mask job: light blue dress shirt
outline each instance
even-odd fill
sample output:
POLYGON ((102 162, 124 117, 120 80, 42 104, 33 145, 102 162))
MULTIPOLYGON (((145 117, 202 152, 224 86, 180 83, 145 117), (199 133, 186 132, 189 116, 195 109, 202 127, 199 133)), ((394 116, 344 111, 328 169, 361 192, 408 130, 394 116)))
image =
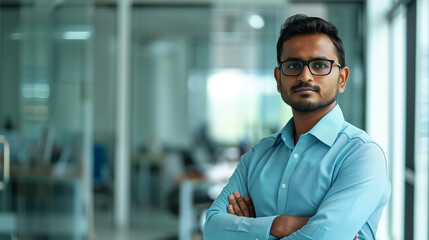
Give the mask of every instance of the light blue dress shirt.
POLYGON ((341 110, 338 104, 327 114, 306 134, 301 135, 295 146, 293 137, 294 129, 293 119, 277 134, 265 138, 251 148, 242 158, 229 182, 207 212, 204 233, 204 240, 253 240, 276 239, 270 235, 271 223, 278 215, 312 216, 305 226, 283 240, 352 240, 358 232, 360 239, 375 239, 376 233, 383 209, 389 200, 391 190, 388 175, 386 158, 381 148, 363 131, 345 121, 341 110), (256 218, 240 217, 227 213, 228 196, 235 191, 239 191, 243 196, 248 194, 254 203, 256 218))

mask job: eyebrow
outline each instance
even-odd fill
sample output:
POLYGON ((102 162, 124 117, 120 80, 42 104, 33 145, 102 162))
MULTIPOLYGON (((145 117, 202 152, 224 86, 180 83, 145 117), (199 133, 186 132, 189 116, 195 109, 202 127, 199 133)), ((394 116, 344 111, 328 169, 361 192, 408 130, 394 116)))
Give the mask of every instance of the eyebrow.
MULTIPOLYGON (((311 58, 308 60, 306 61, 317 60, 330 60, 326 57, 322 56, 318 56, 318 57, 311 58)), ((299 58, 295 58, 291 57, 293 58, 288 58, 282 61, 282 62, 287 61, 292 61, 296 60, 300 61, 304 61, 303 59, 299 58)))

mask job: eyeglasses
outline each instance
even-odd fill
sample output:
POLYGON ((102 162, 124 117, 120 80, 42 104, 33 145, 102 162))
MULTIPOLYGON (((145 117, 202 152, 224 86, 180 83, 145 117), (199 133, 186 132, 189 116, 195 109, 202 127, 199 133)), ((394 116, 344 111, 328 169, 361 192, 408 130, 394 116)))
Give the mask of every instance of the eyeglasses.
POLYGON ((308 67, 311 74, 315 76, 322 76, 329 75, 332 69, 333 64, 334 64, 338 65, 341 69, 341 65, 337 62, 333 60, 321 59, 314 59, 309 61, 293 60, 286 60, 281 62, 279 66, 282 72, 285 76, 296 76, 300 75, 303 70, 304 66, 308 67))

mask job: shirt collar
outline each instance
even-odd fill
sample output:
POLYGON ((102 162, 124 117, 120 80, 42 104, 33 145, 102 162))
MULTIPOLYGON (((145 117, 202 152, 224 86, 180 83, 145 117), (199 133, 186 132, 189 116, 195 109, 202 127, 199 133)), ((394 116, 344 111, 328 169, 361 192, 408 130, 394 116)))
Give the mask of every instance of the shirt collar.
POLYGON ((275 141, 273 145, 274 146, 278 145, 283 140, 288 148, 293 149, 295 144, 294 143, 294 122, 292 117, 288 122, 278 134, 275 141))
MULTIPOLYGON (((335 141, 339 133, 343 127, 345 120, 341 109, 337 103, 336 106, 321 119, 308 133, 312 135, 318 139, 322 142, 331 147, 335 141)), ((288 122, 279 133, 278 133, 273 145, 274 146, 278 145, 283 139, 286 145, 286 146, 293 150, 294 146, 294 139, 293 135, 294 131, 294 122, 292 117, 288 122)))
POLYGON ((322 142, 331 147, 337 138, 338 134, 343 127, 345 120, 341 109, 337 103, 336 106, 321 119, 308 133, 319 139, 322 142))

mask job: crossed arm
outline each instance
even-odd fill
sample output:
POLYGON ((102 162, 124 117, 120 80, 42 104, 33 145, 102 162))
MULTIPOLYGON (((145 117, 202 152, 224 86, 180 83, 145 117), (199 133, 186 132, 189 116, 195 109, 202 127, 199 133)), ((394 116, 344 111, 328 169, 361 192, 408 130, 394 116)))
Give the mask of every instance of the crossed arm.
MULTIPOLYGON (((280 215, 274 219, 270 231, 270 235, 278 238, 282 238, 290 235, 304 226, 308 221, 312 217, 300 217, 288 215, 280 215)), ((243 198, 238 191, 233 192, 235 193, 229 195, 228 198, 229 204, 227 208, 228 213, 238 216, 248 217, 255 218, 255 209, 252 201, 248 195, 245 195, 243 198)), ((359 237, 357 233, 353 240, 355 240, 359 237)))
POLYGON ((344 162, 336 177, 335 181, 324 196, 314 216, 298 217, 287 215, 276 215, 275 207, 261 195, 252 196, 253 200, 248 195, 252 187, 248 185, 249 174, 248 170, 251 163, 252 155, 243 157, 228 184, 207 212, 206 222, 204 228, 204 239, 273 239, 277 238, 292 239, 352 239, 356 233, 364 228, 362 237, 371 237, 364 234, 374 234, 369 230, 377 230, 378 217, 388 198, 388 183, 386 179, 386 168, 383 155, 373 144, 363 150, 354 152, 358 155, 344 162), (252 200, 259 204, 269 204, 254 207, 252 200), (238 191, 238 198, 233 195, 234 191, 238 191), (369 218, 371 222, 366 225, 369 218), (262 213, 256 217, 256 213, 262 213))

